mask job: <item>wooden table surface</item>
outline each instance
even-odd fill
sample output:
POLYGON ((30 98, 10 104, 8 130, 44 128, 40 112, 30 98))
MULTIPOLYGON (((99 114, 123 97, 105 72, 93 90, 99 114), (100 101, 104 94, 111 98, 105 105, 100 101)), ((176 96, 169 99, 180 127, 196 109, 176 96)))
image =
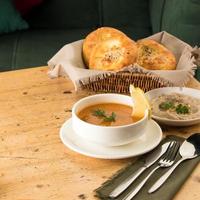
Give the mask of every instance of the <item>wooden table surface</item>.
MULTIPOLYGON (((61 126, 71 115, 71 110, 73 103, 87 94, 81 93, 76 93, 70 80, 65 78, 49 79, 47 75, 48 67, 41 67, 37 68, 0 73, 0 200, 77 200, 84 196, 87 199, 94 200, 93 194, 93 190, 101 185, 105 180, 122 167, 126 165, 131 159, 117 160, 106 160, 87 157, 76 153, 70 150, 63 145, 59 137, 59 130, 61 126)), ((200 166, 199 164, 190 177, 185 183, 175 197, 174 200, 200 200, 200 166)), ((175 134, 187 137, 194 132, 200 131, 200 125, 184 128, 165 128, 164 134, 175 134)), ((200 89, 200 84, 193 79, 188 86, 200 89)))

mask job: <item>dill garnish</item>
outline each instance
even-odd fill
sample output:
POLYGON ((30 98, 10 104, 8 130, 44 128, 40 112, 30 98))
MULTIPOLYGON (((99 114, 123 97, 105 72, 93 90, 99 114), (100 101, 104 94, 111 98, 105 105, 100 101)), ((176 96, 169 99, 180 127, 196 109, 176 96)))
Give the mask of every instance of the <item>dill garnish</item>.
POLYGON ((104 110, 98 109, 93 111, 93 115, 99 117, 105 117, 106 115, 104 110))
POLYGON ((113 111, 112 114, 109 116, 105 116, 104 119, 105 122, 114 122, 116 117, 116 115, 113 111))
POLYGON ((93 115, 103 119, 103 121, 108 122, 115 122, 116 118, 116 115, 113 111, 112 114, 109 116, 107 116, 104 110, 100 109, 95 110, 93 111, 93 115))

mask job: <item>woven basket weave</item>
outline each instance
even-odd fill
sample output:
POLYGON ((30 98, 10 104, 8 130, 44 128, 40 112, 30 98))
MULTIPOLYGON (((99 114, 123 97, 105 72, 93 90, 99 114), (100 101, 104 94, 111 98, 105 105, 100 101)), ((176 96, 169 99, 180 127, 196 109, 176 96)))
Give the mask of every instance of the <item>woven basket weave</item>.
POLYGON ((136 73, 126 72, 117 72, 119 73, 108 75, 104 75, 104 77, 102 78, 97 77, 95 81, 88 80, 90 81, 86 84, 84 84, 80 81, 81 89, 86 89, 90 91, 99 92, 106 92, 128 94, 129 92, 129 86, 130 84, 134 84, 134 86, 139 87, 146 92, 153 89, 163 87, 173 86, 173 84, 164 80, 158 76, 157 75, 147 74, 136 73))

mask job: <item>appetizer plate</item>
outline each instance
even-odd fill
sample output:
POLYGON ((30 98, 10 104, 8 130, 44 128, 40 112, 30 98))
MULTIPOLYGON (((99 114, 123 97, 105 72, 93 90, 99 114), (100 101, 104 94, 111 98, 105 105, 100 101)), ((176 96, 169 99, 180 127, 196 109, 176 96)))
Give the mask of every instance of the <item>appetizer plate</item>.
MULTIPOLYGON (((190 88, 182 87, 166 87, 162 88, 154 89, 145 93, 145 94, 149 100, 150 101, 155 98, 163 94, 179 93, 183 95, 187 95, 194 98, 200 99, 200 90, 190 88)), ((158 122, 162 124, 173 126, 188 126, 200 123, 200 117, 194 119, 182 120, 176 120, 164 118, 153 115, 152 114, 152 118, 156 120, 158 122)))
POLYGON ((112 147, 103 146, 98 144, 87 141, 79 136, 73 131, 72 126, 72 120, 70 119, 64 123, 60 130, 60 136, 61 140, 64 144, 66 146, 70 149, 78 153, 88 156, 96 158, 109 159, 118 159, 127 158, 140 155, 148 152, 156 147, 160 142, 162 138, 162 131, 158 124, 153 120, 149 120, 146 131, 141 137, 137 139, 133 142, 126 145, 124 145, 112 147))

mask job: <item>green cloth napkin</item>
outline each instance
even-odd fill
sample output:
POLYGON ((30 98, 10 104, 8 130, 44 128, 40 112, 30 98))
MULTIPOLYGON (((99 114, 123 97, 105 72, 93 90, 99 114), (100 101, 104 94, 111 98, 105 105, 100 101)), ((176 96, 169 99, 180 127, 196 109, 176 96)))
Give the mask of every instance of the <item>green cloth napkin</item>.
MULTIPOLYGON (((155 192, 151 194, 148 194, 148 191, 158 178, 164 174, 169 168, 161 168, 156 171, 149 179, 143 187, 139 192, 133 199, 136 200, 150 200, 154 199, 171 200, 181 186, 186 180, 200 160, 200 156, 197 158, 185 161, 179 165, 164 184, 164 185, 155 192)), ((137 161, 130 163, 124 168, 120 170, 107 181, 100 187, 95 190, 96 196, 102 199, 107 200, 112 198, 107 197, 113 189, 118 185, 132 173, 142 166, 143 166, 145 158, 147 154, 146 154, 141 157, 137 159, 137 161)), ((149 168, 145 170, 123 194, 119 196, 116 200, 120 200, 146 177, 151 170, 157 166, 157 162, 149 168)), ((176 140, 182 143, 185 139, 180 137, 174 136, 168 136, 164 139, 163 139, 160 145, 170 140, 176 140)), ((179 154, 176 161, 177 161, 181 158, 179 154)))

